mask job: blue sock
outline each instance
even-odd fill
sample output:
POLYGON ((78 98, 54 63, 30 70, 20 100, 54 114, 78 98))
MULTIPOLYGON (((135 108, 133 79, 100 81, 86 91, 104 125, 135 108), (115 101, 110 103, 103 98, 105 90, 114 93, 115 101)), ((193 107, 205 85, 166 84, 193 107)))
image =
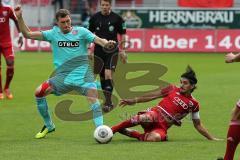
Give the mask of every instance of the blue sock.
POLYGON ((49 113, 48 108, 47 102, 45 97, 40 98, 36 97, 37 106, 38 110, 44 121, 45 125, 48 129, 49 131, 53 129, 54 127, 55 129, 55 127, 51 119, 51 117, 49 113))
POLYGON ((91 103, 91 108, 93 112, 93 120, 94 122, 96 127, 97 127, 104 124, 103 123, 102 109, 101 109, 99 101, 96 102, 92 104, 91 103))

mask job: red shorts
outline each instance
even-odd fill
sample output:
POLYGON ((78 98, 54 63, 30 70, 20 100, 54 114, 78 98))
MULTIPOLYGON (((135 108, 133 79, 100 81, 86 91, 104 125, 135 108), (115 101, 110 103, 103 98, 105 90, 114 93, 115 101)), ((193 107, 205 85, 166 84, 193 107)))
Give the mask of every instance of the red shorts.
POLYGON ((0 57, 2 53, 6 60, 7 59, 14 59, 14 54, 12 45, 6 45, 4 46, 0 44, 0 57))
POLYGON ((162 141, 166 141, 167 139, 167 130, 169 127, 168 123, 165 120, 163 116, 156 111, 148 111, 144 112, 139 112, 138 115, 139 115, 143 114, 148 115, 149 119, 150 122, 146 122, 141 124, 141 125, 144 130, 145 134, 147 133, 154 132, 159 134, 161 138, 162 141))

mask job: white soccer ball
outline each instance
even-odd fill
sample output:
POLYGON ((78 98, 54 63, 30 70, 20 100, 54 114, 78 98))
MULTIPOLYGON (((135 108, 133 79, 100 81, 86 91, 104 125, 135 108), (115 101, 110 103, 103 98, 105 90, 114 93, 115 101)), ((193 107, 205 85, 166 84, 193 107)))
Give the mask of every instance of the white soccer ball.
POLYGON ((94 132, 94 137, 97 142, 101 144, 105 144, 111 141, 112 137, 113 137, 113 133, 110 127, 109 127, 105 125, 100 125, 102 126, 97 127, 94 132))

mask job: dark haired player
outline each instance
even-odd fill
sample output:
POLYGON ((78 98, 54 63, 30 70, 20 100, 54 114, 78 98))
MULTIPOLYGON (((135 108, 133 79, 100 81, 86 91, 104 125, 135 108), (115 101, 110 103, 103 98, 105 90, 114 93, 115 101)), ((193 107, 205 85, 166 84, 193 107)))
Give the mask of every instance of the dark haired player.
POLYGON ((211 135, 203 125, 200 120, 199 109, 199 104, 197 100, 193 98, 192 93, 196 89, 197 79, 195 73, 189 66, 186 72, 181 75, 179 87, 172 85, 160 90, 132 99, 124 99, 120 101, 120 106, 132 105, 138 103, 148 102, 158 98, 163 98, 155 107, 150 108, 146 111, 140 112, 132 118, 122 122, 119 124, 112 127, 113 134, 114 133, 118 132, 130 137, 136 138, 141 141, 150 141, 154 142, 165 141, 167 140, 167 131, 172 125, 181 126, 181 121, 186 115, 191 114, 192 119, 194 127, 198 132, 209 140, 219 140, 211 135), (127 129, 137 125, 141 125, 145 132, 141 135, 138 131, 127 129))

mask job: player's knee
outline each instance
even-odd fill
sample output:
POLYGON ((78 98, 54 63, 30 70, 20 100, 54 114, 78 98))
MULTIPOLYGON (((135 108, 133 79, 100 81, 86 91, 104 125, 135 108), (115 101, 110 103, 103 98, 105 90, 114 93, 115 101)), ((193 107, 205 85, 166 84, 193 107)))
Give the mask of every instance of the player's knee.
POLYGON ((39 97, 37 98, 43 97, 43 94, 41 93, 42 87, 40 85, 35 91, 35 97, 39 97))
POLYGON ((91 88, 89 89, 88 90, 86 95, 88 100, 89 101, 92 103, 95 103, 96 102, 98 97, 98 93, 96 89, 95 88, 91 88))
POLYGON ((8 67, 13 67, 14 65, 14 59, 8 59, 7 58, 6 63, 8 67))
POLYGON ((45 82, 39 86, 35 91, 35 97, 36 97, 40 98, 45 96, 52 91, 52 89, 49 83, 47 82, 45 82))
POLYGON ((153 132, 151 134, 150 132, 146 138, 146 141, 157 142, 163 141, 163 139, 160 134, 153 132))
POLYGON ((139 121, 142 123, 152 122, 152 120, 150 116, 145 114, 141 114, 143 115, 139 115, 139 121))

